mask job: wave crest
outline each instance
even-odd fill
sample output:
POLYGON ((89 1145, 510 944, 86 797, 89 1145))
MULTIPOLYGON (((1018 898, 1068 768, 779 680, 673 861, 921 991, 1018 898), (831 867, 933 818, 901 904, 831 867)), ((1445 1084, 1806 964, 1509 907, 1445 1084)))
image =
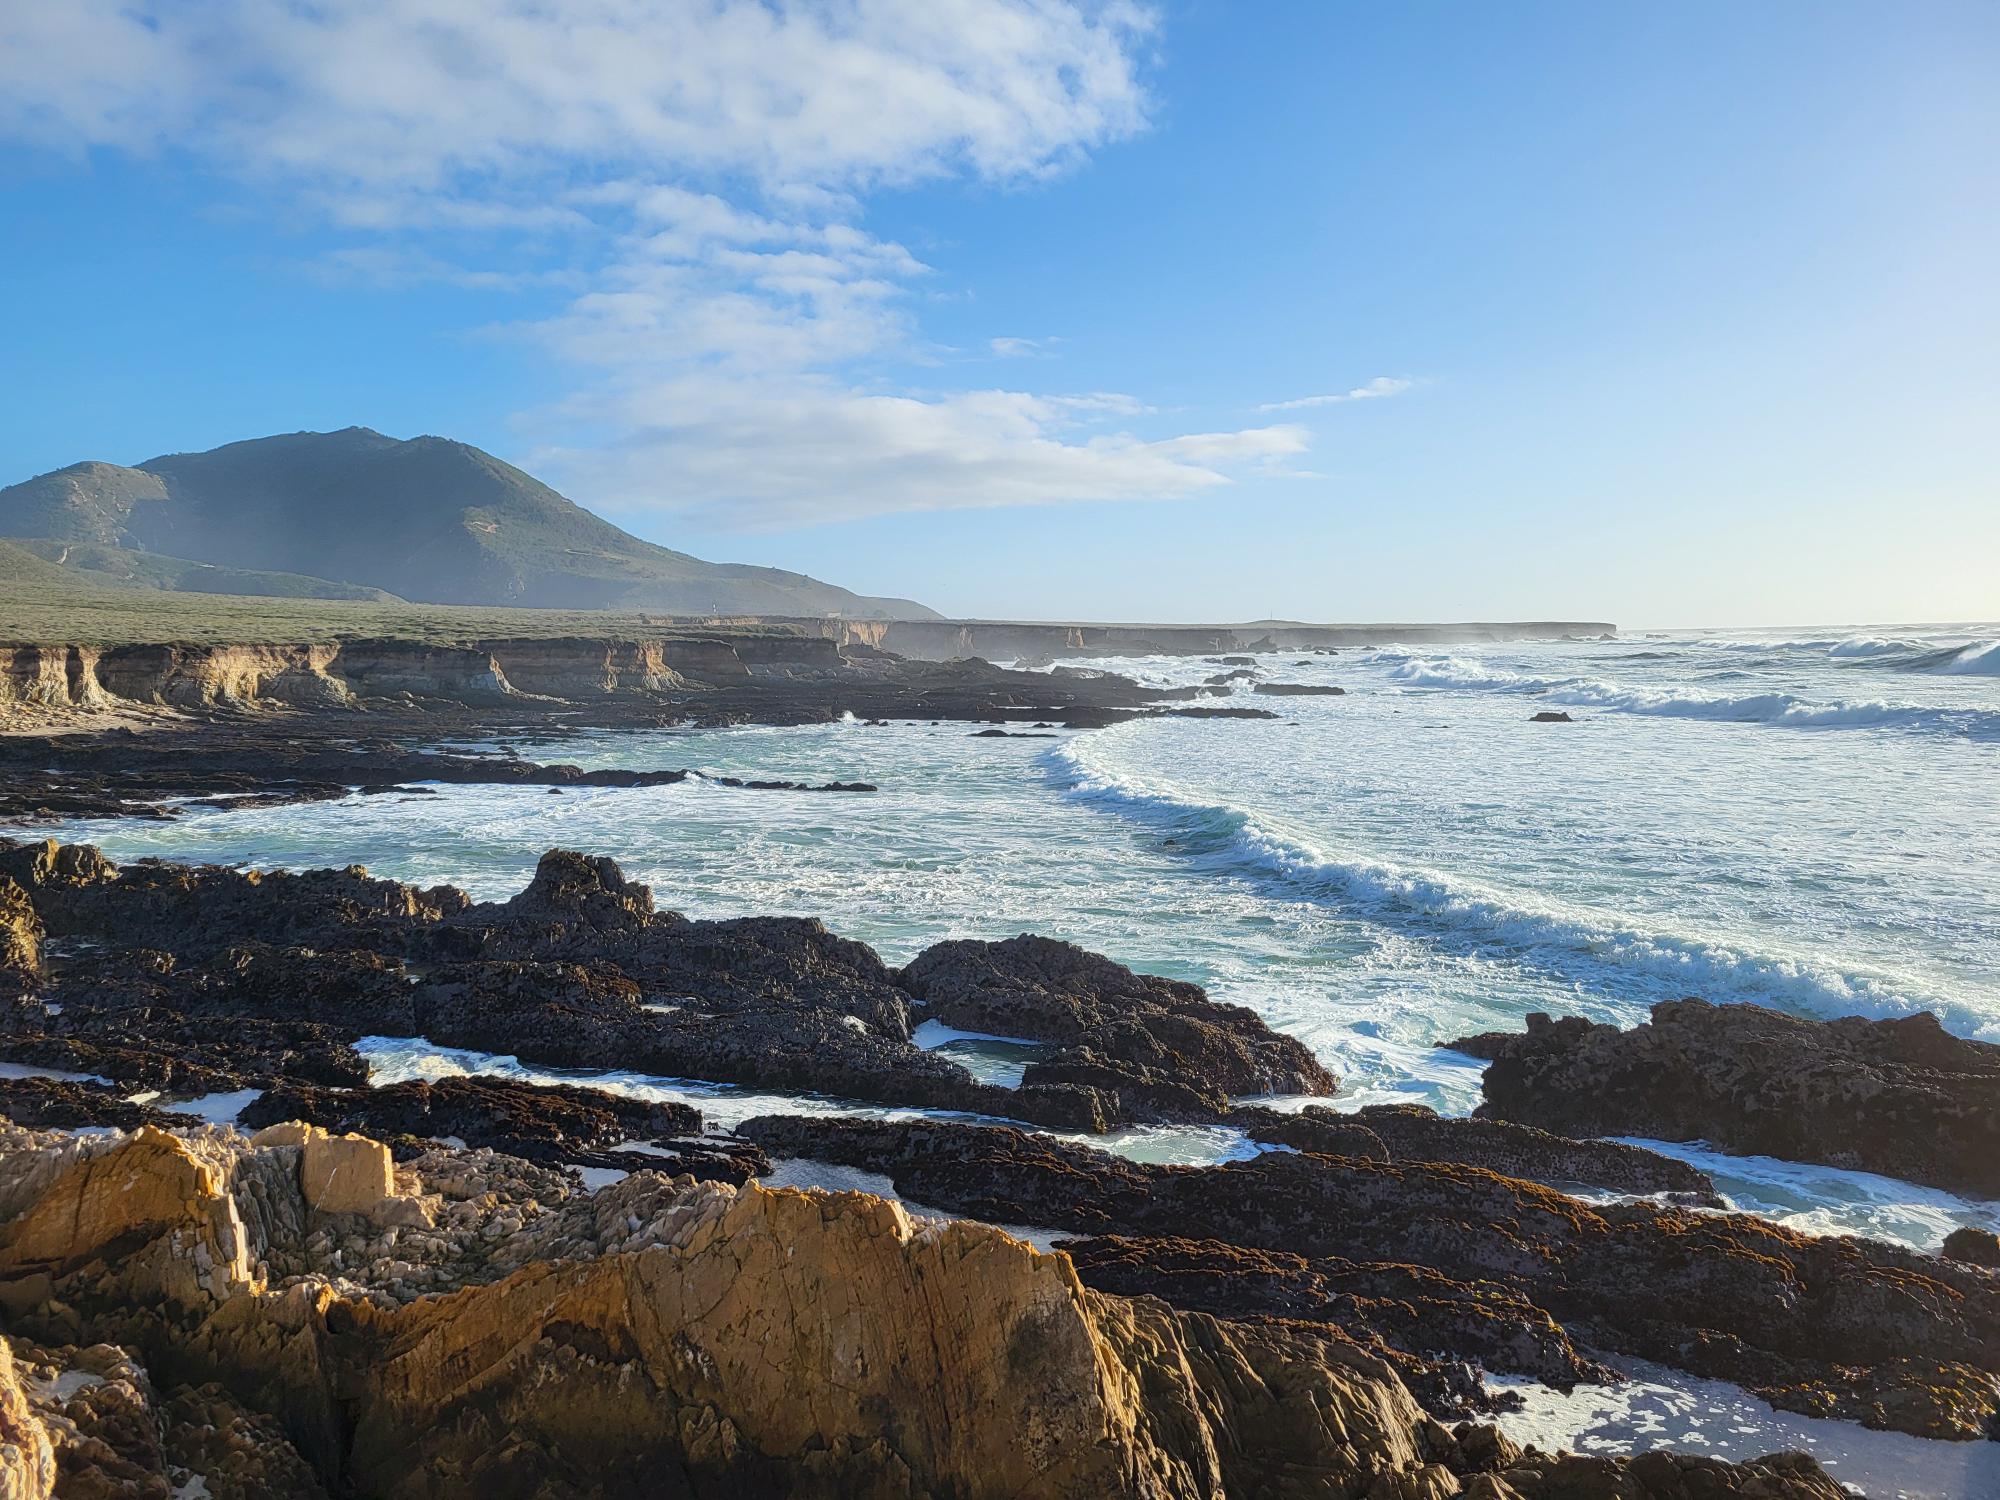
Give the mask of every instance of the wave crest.
POLYGON ((1089 735, 1053 748, 1047 758, 1072 795, 1173 834, 1187 856, 1215 874, 1261 883, 1275 899, 1310 901, 1353 912, 1364 919, 1415 931, 1447 948, 1484 955, 1503 955, 1515 965, 1614 993, 1641 989, 1643 1002, 1695 994, 1720 1002, 1751 1002, 1818 1016, 1900 1016, 1934 1009, 1950 1029, 1971 1037, 2000 1032, 2000 1025, 1968 1004, 1914 994, 1885 974, 1842 970, 1812 959, 1756 955, 1704 937, 1653 930, 1586 908, 1513 895, 1470 881, 1376 861, 1335 857, 1276 831, 1242 808, 1190 799, 1168 786, 1121 773, 1093 760, 1089 735))

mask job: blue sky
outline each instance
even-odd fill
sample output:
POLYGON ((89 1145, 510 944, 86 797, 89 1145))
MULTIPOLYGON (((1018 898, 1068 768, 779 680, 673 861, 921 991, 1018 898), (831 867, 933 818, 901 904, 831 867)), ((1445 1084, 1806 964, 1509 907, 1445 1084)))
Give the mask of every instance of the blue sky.
POLYGON ((642 535, 709 557, 774 563, 968 615, 1140 619, 1602 617, 1633 625, 1992 620, 2000 610, 2000 16, 1991 4, 1105 4, 892 0, 780 5, 365 0, 316 12, 281 0, 82 0, 0 14, 0 478, 92 457, 127 462, 269 432, 352 425, 460 436, 525 466, 642 535))

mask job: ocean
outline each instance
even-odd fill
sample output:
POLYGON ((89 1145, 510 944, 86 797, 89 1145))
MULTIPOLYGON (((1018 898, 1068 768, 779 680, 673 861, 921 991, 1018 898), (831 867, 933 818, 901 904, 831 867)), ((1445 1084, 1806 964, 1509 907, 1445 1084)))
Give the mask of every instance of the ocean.
MULTIPOLYGON (((1274 710, 1275 720, 1145 719, 1102 730, 985 739, 964 723, 583 733, 518 746, 531 759, 880 786, 875 796, 738 791, 701 780, 641 790, 437 786, 432 794, 240 811, 197 810, 174 822, 76 823, 62 831, 121 860, 150 855, 292 868, 362 862, 377 874, 510 896, 552 845, 608 854, 688 915, 810 914, 900 963, 941 938, 1047 933, 1206 987, 1307 1041, 1345 1082, 1340 1104, 1411 1100, 1461 1114, 1479 1102, 1479 1064, 1434 1044, 1544 1011, 1633 1024, 1658 1000, 1693 995, 1823 1017, 1936 1011, 1951 1032, 2000 1042, 2000 625, 1814 631, 1629 633, 1617 639, 1256 655, 1260 680, 1344 687, 1340 697, 1234 695, 1210 701, 1274 710)), ((1731 1203, 1813 1233, 1862 1233, 1932 1249, 1960 1223, 2000 1228, 2000 1206, 1860 1173, 1666 1145, 1710 1172, 1731 1203)), ((1531 1401, 1521 1432, 1590 1449, 1663 1442, 1757 1452, 1762 1430, 1721 1387, 1645 1371, 1621 1392, 1531 1401)), ((1879 1494, 1971 1495, 2000 1477, 1982 1451, 1780 1416, 1775 1430, 1879 1494)), ((1133 1130, 1110 1145, 1155 1160, 1212 1161, 1254 1149, 1226 1129, 1133 1130)), ((512 1062, 383 1039, 371 1048, 381 1079, 463 1070, 534 1072, 512 1062)), ((796 1101, 621 1074, 610 1085, 693 1100, 722 1122, 796 1101)), ((1147 658, 1068 663, 1183 687, 1232 670, 1209 659, 1147 658)), ((1000 1039, 926 1037, 1000 1082, 1018 1074, 1024 1052, 1000 1039)))

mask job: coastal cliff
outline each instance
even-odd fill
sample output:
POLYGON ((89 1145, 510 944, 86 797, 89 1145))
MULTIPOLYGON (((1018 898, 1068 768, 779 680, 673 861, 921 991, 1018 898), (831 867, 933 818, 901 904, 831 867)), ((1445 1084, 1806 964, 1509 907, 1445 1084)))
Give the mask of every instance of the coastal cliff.
POLYGON ((1369 643, 1475 641, 1607 634, 1615 628, 1602 622, 1550 622, 1507 625, 1269 626, 1119 626, 716 616, 678 629, 591 634, 476 637, 456 642, 393 636, 359 636, 326 641, 98 644, 31 641, 0 645, 0 708, 88 711, 138 705, 189 708, 265 705, 323 709, 406 695, 474 703, 639 699, 701 688, 742 688, 791 678, 878 675, 898 662, 943 664, 1000 660, 1045 663, 1068 657, 1225 654, 1261 650, 1330 650, 1369 643))
POLYGON ((795 634, 754 635, 690 634, 635 640, 608 638, 499 639, 452 646, 397 639, 364 639, 323 644, 181 645, 0 645, 0 705, 61 709, 101 709, 127 704, 179 707, 267 704, 304 708, 348 706, 363 698, 410 695, 477 701, 529 696, 569 699, 656 694, 694 686, 745 682, 760 674, 838 670, 840 650, 832 640, 795 634))

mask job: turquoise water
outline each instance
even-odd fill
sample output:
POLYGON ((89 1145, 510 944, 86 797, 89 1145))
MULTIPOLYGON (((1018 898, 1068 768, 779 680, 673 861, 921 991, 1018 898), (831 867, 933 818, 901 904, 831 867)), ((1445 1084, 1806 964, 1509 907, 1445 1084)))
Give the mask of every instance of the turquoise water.
MULTIPOLYGON (((66 830, 122 859, 148 854, 292 867, 359 860, 382 874, 508 896, 552 844, 609 854, 688 914, 810 913, 900 962, 941 938, 1047 932, 1207 987, 1306 1040, 1345 1081, 1349 1102, 1409 1099, 1460 1112, 1478 1102, 1478 1066, 1432 1043, 1544 1010, 1632 1023, 1659 999, 1691 994, 1824 1016, 1937 1010, 1955 1033, 2000 1040, 2000 637, 2000 633, 1987 628, 1675 637, 1257 657, 1266 679, 1344 685, 1344 698, 1232 697, 1280 712, 1276 721, 1151 720, 1050 739, 975 739, 965 725, 620 732, 523 747, 536 759, 879 784, 877 795, 756 793, 695 782, 649 789, 439 788, 436 796, 189 815, 176 823, 86 823, 66 830), (1577 722, 1535 725, 1530 714, 1559 706, 1577 722)), ((1861 1230, 1931 1246, 1956 1222, 2000 1223, 2000 1209, 1851 1173, 1705 1158, 1735 1201, 1817 1231, 1861 1230)), ((1223 669, 1197 659, 1095 662, 1162 683, 1195 683, 1223 669)))

